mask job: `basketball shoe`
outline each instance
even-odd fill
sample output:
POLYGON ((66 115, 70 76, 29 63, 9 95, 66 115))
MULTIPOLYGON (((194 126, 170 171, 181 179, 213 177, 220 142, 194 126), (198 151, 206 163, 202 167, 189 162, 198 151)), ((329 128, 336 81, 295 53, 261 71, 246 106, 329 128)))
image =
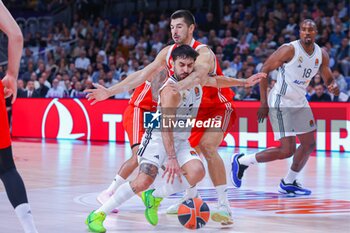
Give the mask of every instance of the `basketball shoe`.
POLYGON ((303 195, 310 195, 312 191, 302 187, 300 183, 298 183, 295 179, 293 183, 286 184, 284 180, 285 179, 281 179, 281 181, 278 190, 280 193, 285 194, 303 195))
POLYGON ((200 197, 198 195, 198 191, 195 196, 192 196, 187 193, 187 190, 184 195, 179 201, 172 205, 167 208, 166 213, 169 214, 176 214, 178 213, 178 209, 181 204, 185 201, 191 198, 196 198, 200 197))
POLYGON ((107 231, 106 230, 103 225, 103 223, 106 217, 106 214, 103 212, 94 213, 96 212, 94 211, 92 211, 87 218, 85 222, 91 232, 103 233, 107 231))
POLYGON ((145 211, 145 216, 147 220, 150 224, 154 226, 158 224, 158 208, 163 198, 155 197, 153 195, 154 189, 152 189, 142 192, 141 197, 146 208, 145 211))
POLYGON ((232 157, 232 162, 231 177, 232 183, 233 183, 235 187, 239 188, 241 185, 241 180, 243 176, 244 172, 248 167, 249 166, 241 165, 238 160, 238 159, 245 155, 243 153, 239 154, 240 153, 236 154, 232 157))
POLYGON ((221 225, 229 225, 233 224, 232 213, 231 209, 228 203, 219 203, 217 207, 213 210, 211 212, 211 218, 213 221, 221 223, 221 225))

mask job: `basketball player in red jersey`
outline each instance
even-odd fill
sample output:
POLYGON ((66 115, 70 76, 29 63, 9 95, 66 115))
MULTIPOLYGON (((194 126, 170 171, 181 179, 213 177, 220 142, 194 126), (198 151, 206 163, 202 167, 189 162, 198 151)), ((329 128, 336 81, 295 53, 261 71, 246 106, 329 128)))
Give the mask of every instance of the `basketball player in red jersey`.
POLYGON ((6 75, 0 82, 0 178, 4 185, 8 197, 23 228, 25 233, 37 233, 37 230, 35 226, 28 201, 25 187, 22 179, 16 169, 13 158, 11 144, 10 133, 6 108, 4 99, 12 95, 12 103, 15 102, 17 94, 17 79, 23 46, 23 35, 18 25, 2 2, 0 0, 0 30, 6 34, 8 38, 8 67, 6 75))
MULTIPOLYGON (((215 55, 207 46, 201 44, 193 39, 193 32, 195 28, 195 21, 193 16, 188 10, 179 10, 172 14, 171 19, 171 32, 175 45, 168 46, 162 49, 153 62, 143 69, 131 74, 123 81, 107 89, 101 85, 95 84, 96 89, 89 89, 87 97, 93 104, 123 91, 132 89, 142 84, 145 80, 150 79, 162 69, 166 66, 170 76, 173 71, 171 65, 171 51, 179 45, 184 44, 191 45, 199 54, 195 64, 194 71, 186 79, 178 83, 177 89, 186 89, 198 83, 206 83, 208 80, 208 74, 219 74, 220 70, 217 63, 215 55)), ((233 92, 229 89, 205 88, 201 105, 198 114, 198 118, 202 120, 213 117, 222 120, 223 129, 220 132, 202 131, 195 130, 190 138, 191 146, 199 148, 207 160, 210 175, 218 194, 218 208, 212 212, 212 219, 225 225, 233 224, 231 210, 227 199, 226 186, 226 174, 224 164, 217 151, 217 149, 223 139, 225 134, 233 124, 235 117, 232 100, 233 98, 233 92)), ((187 199, 197 195, 196 188, 188 189, 184 198, 187 199)), ((236 85, 240 84, 238 80, 231 79, 236 85)))

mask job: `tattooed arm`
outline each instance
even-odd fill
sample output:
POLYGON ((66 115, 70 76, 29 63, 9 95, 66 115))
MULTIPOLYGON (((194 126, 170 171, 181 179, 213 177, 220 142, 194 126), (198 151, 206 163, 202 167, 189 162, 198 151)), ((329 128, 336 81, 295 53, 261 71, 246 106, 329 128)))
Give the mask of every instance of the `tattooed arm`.
POLYGON ((164 83, 167 77, 167 73, 166 69, 164 69, 158 73, 154 76, 153 75, 151 83, 152 99, 156 102, 158 102, 158 98, 159 90, 164 83))

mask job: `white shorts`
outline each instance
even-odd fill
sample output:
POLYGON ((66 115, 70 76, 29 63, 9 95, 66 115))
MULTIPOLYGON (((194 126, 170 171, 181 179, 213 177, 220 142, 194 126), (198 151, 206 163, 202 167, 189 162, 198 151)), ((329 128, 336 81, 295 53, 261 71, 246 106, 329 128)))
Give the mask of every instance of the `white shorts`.
POLYGON ((313 114, 309 105, 307 101, 299 101, 294 104, 292 101, 285 99, 280 95, 269 95, 269 102, 268 100, 269 108, 269 116, 272 127, 274 132, 274 136, 275 140, 279 140, 284 137, 301 135, 316 130, 316 125, 313 114))
MULTIPOLYGON (((143 163, 149 163, 154 165, 160 168, 163 164, 167 162, 168 156, 165 150, 162 138, 160 132, 153 132, 149 129, 147 129, 143 136, 141 144, 137 153, 138 155, 138 160, 140 165, 143 163)), ((175 141, 175 151, 177 158, 177 160, 180 166, 181 167, 188 162, 192 160, 198 160, 202 162, 200 158, 193 148, 189 144, 188 140, 175 141)))

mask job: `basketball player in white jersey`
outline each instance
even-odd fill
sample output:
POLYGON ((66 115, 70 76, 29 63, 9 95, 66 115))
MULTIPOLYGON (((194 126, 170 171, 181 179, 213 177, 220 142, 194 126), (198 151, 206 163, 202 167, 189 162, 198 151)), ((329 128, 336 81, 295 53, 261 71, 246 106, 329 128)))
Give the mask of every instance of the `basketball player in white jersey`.
MULTIPOLYGON (((148 128, 145 133, 138 152, 139 158, 139 174, 133 181, 122 184, 112 197, 96 211, 91 212, 86 221, 90 231, 95 232, 106 232, 103 223, 107 214, 138 193, 148 189, 155 179, 158 173, 159 168, 166 162, 166 167, 163 177, 168 174, 166 186, 155 190, 152 189, 142 193, 142 198, 146 207, 145 215, 148 221, 153 225, 157 225, 158 221, 158 207, 163 198, 171 194, 182 191, 197 184, 205 176, 205 170, 201 160, 194 150, 189 144, 188 139, 190 132, 188 128, 184 130, 177 131, 169 124, 170 128, 164 128, 160 131, 152 128, 148 128)), ((172 84, 176 83, 185 78, 193 71, 194 67, 195 61, 199 54, 194 49, 187 45, 181 45, 172 51, 175 73, 166 82, 160 90, 159 95, 158 109, 162 115, 163 119, 161 122, 162 127, 168 120, 175 122, 183 120, 183 116, 190 116, 190 119, 195 118, 202 98, 202 87, 198 85, 184 91, 178 91, 172 84)))
POLYGON ((241 181, 244 171, 251 165, 258 163, 263 163, 281 159, 286 159, 294 155, 292 164, 287 174, 281 181, 278 189, 279 193, 295 195, 310 195, 311 191, 301 186, 296 180, 299 173, 305 165, 308 159, 310 154, 315 148, 315 140, 314 135, 316 128, 314 117, 305 96, 307 87, 312 78, 319 72, 323 78, 328 90, 338 96, 339 91, 336 85, 329 67, 329 55, 315 43, 315 38, 317 33, 317 29, 314 21, 307 19, 300 24, 300 39, 283 45, 269 57, 261 69, 266 74, 278 68, 278 72, 277 82, 267 97, 267 80, 263 80, 260 85, 261 99, 261 104, 258 114, 259 122, 263 122, 268 113, 274 131, 275 139, 280 141, 280 146, 276 148, 269 148, 263 151, 249 155, 237 154, 233 157, 232 166, 232 178, 233 184, 237 187, 241 187, 241 181), (296 136, 300 142, 300 146, 296 149, 296 136))
MULTIPOLYGON (((204 135, 199 143, 202 148, 207 147, 201 150, 208 162, 209 172, 218 195, 218 211, 213 220, 221 223, 225 225, 233 223, 230 209, 227 197, 226 188, 226 175, 224 163, 216 150, 223 138, 224 132, 219 132, 205 131, 204 135)), ((172 46, 168 46, 160 51, 155 60, 143 69, 131 74, 123 81, 107 89, 100 85, 95 85, 96 89, 85 90, 88 92, 87 99, 92 100, 92 104, 106 99, 115 94, 132 89, 142 84, 150 77, 154 76, 161 70, 167 67, 169 50, 172 46)), ((183 90, 194 85, 194 83, 200 82, 203 84, 207 82, 208 74, 214 71, 216 67, 215 60, 215 56, 211 50, 206 46, 201 46, 197 51, 199 54, 195 64, 194 71, 185 79, 179 82, 179 88, 183 90)), ((195 28, 194 16, 189 11, 183 10, 179 10, 174 13, 171 18, 171 31, 173 39, 177 45, 185 44, 190 45, 193 43, 193 32, 195 28)), ((189 189, 185 198, 190 198, 197 195, 197 191, 194 187, 193 189, 189 189)), ((244 85, 241 80, 233 79, 228 79, 229 82, 233 82, 232 85, 244 85)))

